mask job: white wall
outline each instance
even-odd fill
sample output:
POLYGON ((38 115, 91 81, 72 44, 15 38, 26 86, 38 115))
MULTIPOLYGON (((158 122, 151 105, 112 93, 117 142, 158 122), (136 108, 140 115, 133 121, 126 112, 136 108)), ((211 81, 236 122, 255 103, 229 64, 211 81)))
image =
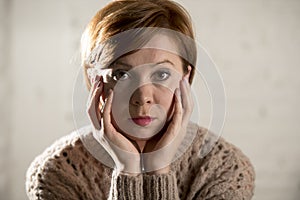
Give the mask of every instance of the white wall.
POLYGON ((10 6, 8 1, 2 0, 0 2, 0 107, 1 111, 0 116, 0 169, 0 195, 7 198, 9 197, 8 188, 9 178, 10 178, 7 170, 9 166, 9 162, 11 158, 10 140, 11 128, 11 112, 12 106, 8 103, 12 100, 11 92, 12 88, 11 83, 11 78, 10 76, 11 72, 11 68, 6 66, 10 63, 9 62, 10 55, 7 46, 9 46, 9 35, 10 33, 8 29, 9 26, 8 21, 10 20, 9 13, 10 6))
MULTIPOLYGON (((184 0, 180 2, 190 11, 197 29, 197 38, 209 52, 218 66, 224 80, 227 96, 227 117, 223 136, 241 148, 252 160, 257 172, 255 199, 274 200, 288 199, 293 200, 299 199, 300 195, 300 142, 299 108, 297 104, 300 99, 300 80, 298 76, 300 72, 300 1, 292 0, 255 0, 251 1, 231 0, 223 1, 184 0)), ((25 173, 31 161, 56 139, 68 133, 74 128, 71 105, 73 84, 79 65, 79 56, 78 51, 80 35, 85 25, 95 12, 107 1, 81 0, 48 1, 44 0, 0 0, 0 106, 1 110, 0 119, 0 193, 1 199, 11 200, 26 199, 24 185, 25 173)))

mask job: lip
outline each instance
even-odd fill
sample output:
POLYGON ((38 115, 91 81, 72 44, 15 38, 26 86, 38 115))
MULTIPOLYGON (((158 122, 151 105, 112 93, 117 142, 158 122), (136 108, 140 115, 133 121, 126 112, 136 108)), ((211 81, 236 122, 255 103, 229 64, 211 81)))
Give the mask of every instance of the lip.
POLYGON ((135 123, 140 126, 146 126, 150 124, 150 123, 155 119, 149 116, 138 116, 140 117, 135 117, 130 119, 135 123))

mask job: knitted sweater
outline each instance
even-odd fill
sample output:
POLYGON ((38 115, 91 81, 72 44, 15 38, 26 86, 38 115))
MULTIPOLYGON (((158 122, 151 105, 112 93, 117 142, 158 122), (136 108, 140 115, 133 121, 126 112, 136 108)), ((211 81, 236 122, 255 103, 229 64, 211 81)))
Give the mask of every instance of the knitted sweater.
POLYGON ((227 142, 222 138, 219 139, 211 151, 203 158, 199 157, 199 152, 201 148, 207 141, 203 142, 206 135, 210 132, 206 129, 190 123, 187 130, 191 133, 194 133, 194 137, 188 148, 171 164, 169 173, 165 174, 148 174, 146 173, 133 176, 122 174, 116 174, 112 168, 103 164, 88 151, 83 141, 84 137, 93 142, 92 135, 88 130, 83 137, 75 132, 58 140, 34 160, 27 172, 26 188, 29 199, 34 200, 93 200, 108 199, 109 195, 114 199, 134 199, 138 200, 147 199, 161 199, 174 200, 178 199, 195 200, 215 200, 224 199, 232 200, 251 199, 254 189, 254 170, 249 160, 238 148, 227 142))

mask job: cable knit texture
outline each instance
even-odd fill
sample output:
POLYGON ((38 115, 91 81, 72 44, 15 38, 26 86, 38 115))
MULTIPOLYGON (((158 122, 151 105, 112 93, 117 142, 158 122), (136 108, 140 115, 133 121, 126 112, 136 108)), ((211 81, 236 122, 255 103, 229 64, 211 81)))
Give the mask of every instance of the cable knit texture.
POLYGON ((137 176, 131 176, 123 174, 118 174, 111 168, 104 165, 92 156, 83 144, 78 134, 73 133, 57 141, 34 160, 27 172, 26 187, 28 197, 32 200, 97 200, 110 198, 116 200, 128 199, 132 200, 153 199, 161 199, 172 200, 176 199, 193 200, 243 200, 252 199, 254 188, 254 170, 248 158, 236 147, 220 138, 210 153, 203 158, 199 158, 199 152, 206 134, 209 133, 207 129, 196 126, 189 126, 188 128, 196 133, 192 143, 182 156, 172 163, 170 172, 166 174, 140 174, 137 176))

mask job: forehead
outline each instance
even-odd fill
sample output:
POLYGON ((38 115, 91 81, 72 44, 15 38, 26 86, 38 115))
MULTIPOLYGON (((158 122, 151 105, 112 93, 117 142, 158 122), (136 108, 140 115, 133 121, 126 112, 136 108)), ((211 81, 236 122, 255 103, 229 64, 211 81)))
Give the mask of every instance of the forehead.
POLYGON ((129 65, 133 67, 152 63, 159 63, 163 62, 167 63, 172 64, 175 66, 181 67, 182 63, 181 58, 177 55, 173 53, 164 50, 158 49, 146 49, 144 48, 127 55, 117 60, 117 63, 121 63, 129 65))
POLYGON ((150 63, 154 63, 161 62, 165 60, 169 61, 174 64, 180 64, 181 66, 181 60, 179 56, 178 49, 176 42, 174 38, 167 34, 161 33, 154 35, 143 47, 133 53, 128 54, 125 56, 121 57, 118 61, 123 62, 132 66, 136 66, 145 64, 150 63))

